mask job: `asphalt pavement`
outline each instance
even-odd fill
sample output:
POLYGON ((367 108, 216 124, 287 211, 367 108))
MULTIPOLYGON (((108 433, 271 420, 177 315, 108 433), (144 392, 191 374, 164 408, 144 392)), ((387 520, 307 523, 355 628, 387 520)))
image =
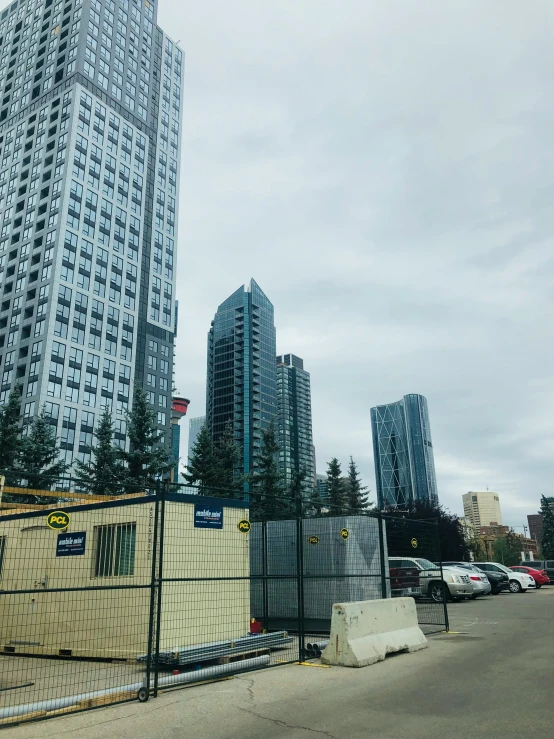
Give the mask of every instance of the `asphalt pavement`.
POLYGON ((554 736, 554 586, 523 594, 504 594, 450 606, 451 633, 429 637, 429 648, 418 653, 393 655, 380 664, 360 669, 292 665, 246 674, 215 683, 168 692, 145 704, 130 703, 2 730, 0 739, 41 739, 47 737, 90 739, 154 739, 313 739, 317 736, 341 739, 471 739, 482 736, 488 739, 522 739, 554 736))

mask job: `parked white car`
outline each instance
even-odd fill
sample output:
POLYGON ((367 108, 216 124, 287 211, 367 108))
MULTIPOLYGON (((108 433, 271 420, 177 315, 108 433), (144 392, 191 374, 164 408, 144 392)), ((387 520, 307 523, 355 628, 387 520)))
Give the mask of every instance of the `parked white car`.
POLYGON ((509 588, 511 593, 520 593, 532 589, 536 589, 536 584, 533 578, 527 574, 516 572, 501 564, 492 562, 473 562, 472 564, 485 572, 489 571, 505 573, 509 576, 509 588))

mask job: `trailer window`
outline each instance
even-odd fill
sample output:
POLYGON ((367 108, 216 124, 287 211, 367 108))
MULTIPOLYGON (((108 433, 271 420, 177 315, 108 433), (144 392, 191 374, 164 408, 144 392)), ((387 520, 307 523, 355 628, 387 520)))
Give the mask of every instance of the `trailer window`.
POLYGON ((94 577, 130 576, 134 575, 136 528, 136 523, 123 523, 119 524, 95 527, 95 564, 94 577))

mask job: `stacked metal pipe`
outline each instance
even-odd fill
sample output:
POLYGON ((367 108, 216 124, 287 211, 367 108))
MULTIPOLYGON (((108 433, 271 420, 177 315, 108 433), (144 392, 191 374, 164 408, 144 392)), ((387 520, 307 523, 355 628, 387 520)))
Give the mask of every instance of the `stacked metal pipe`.
MULTIPOLYGON (((249 635, 232 640, 214 642, 186 647, 176 647, 168 650, 160 651, 157 662, 164 665, 175 666, 208 661, 219 658, 266 649, 276 649, 285 647, 293 641, 286 631, 281 631, 269 633, 249 635)), ((142 663, 147 661, 147 655, 141 655, 136 659, 142 663)))
POLYGON ((321 657, 322 652, 328 644, 328 640, 324 641, 312 642, 306 643, 304 652, 306 658, 317 658, 321 657))

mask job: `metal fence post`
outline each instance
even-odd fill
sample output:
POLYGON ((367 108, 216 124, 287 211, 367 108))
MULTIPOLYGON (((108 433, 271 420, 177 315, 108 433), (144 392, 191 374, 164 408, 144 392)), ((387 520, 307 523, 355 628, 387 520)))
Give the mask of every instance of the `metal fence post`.
POLYGON ((159 514, 159 496, 156 494, 155 500, 152 545, 151 576, 150 591, 149 617, 148 638, 148 647, 146 677, 146 695, 149 696, 150 691, 152 664, 152 657, 154 637, 155 610, 156 604, 157 554, 158 528, 159 514))
POLYGON ((378 520, 379 538, 380 568, 382 597, 383 599, 387 598, 387 583, 385 561, 384 533, 383 528, 385 520, 381 512, 377 512, 377 516, 378 520))
POLYGON ((268 547, 267 534, 267 522, 263 521, 261 524, 262 530, 262 573, 263 577, 262 582, 262 592, 263 602, 262 606, 263 614, 263 618, 262 622, 264 631, 267 631, 269 627, 268 598, 268 556, 267 558, 268 553, 267 549, 268 547))
POLYGON ((304 607, 304 595, 303 536, 302 501, 300 495, 297 495, 296 518, 297 556, 297 587, 298 609, 298 636, 299 662, 304 662, 305 646, 304 607))
POLYGON ((160 644, 161 626, 162 600, 163 566, 164 535, 165 533, 165 499, 166 485, 157 481, 157 496, 160 501, 160 525, 159 548, 158 566, 157 591, 156 625, 155 648, 154 663, 155 667, 153 695, 157 698, 158 692, 158 671, 160 644))
POLYGON ((439 554, 439 560, 441 581, 443 584, 442 590, 443 592, 443 605, 444 617, 445 631, 448 632, 449 630, 449 621, 447 603, 447 587, 444 583, 444 579, 442 563, 442 555, 440 543, 440 535, 438 517, 435 521, 435 532, 437 549, 439 554))

